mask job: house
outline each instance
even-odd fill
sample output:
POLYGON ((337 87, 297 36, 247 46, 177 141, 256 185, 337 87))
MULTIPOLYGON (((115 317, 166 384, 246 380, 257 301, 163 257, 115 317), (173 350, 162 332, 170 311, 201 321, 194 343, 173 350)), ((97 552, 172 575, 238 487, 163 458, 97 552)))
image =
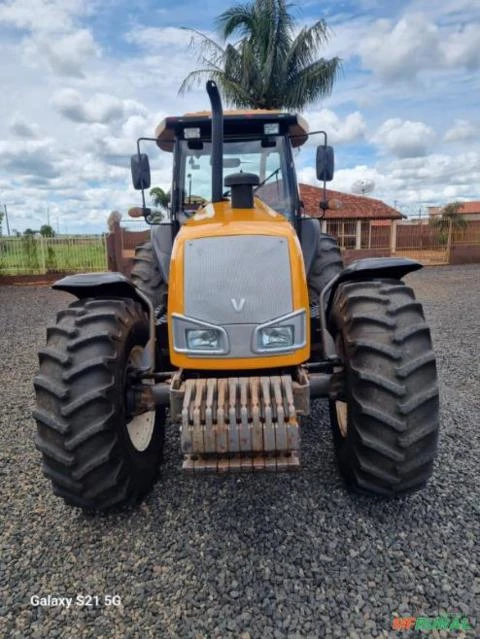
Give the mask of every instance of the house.
MULTIPOLYGON (((467 222, 476 222, 480 223, 480 201, 472 201, 468 202, 462 202, 457 212, 462 215, 467 222)), ((442 207, 438 206, 432 206, 428 208, 430 218, 434 218, 440 215, 442 211, 442 207)))
POLYGON ((396 222, 405 218, 400 212, 381 201, 374 198, 346 193, 328 189, 326 193, 327 200, 335 200, 341 202, 341 208, 324 212, 318 207, 323 198, 323 189, 312 185, 299 184, 300 197, 303 202, 306 215, 322 218, 322 231, 330 234, 336 237, 341 248, 345 250, 363 250, 364 254, 357 257, 377 256, 389 253, 391 247, 395 245, 396 222))

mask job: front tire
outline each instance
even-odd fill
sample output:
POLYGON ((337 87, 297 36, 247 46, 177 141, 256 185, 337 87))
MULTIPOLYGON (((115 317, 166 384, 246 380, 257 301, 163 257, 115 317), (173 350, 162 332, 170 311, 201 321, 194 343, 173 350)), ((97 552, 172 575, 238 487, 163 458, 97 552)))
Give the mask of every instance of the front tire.
POLYGON ((330 326, 344 365, 345 395, 329 403, 335 450, 340 469, 350 487, 358 491, 377 495, 392 496, 408 493, 422 488, 430 477, 436 452, 439 426, 439 404, 436 368, 429 329, 425 321, 421 304, 415 300, 414 292, 402 282, 394 280, 347 283, 340 285, 333 299, 330 326))
POLYGON ((148 339, 148 320, 140 304, 130 299, 113 298, 99 300, 87 299, 74 302, 57 316, 57 323, 47 330, 47 346, 39 352, 40 366, 39 375, 35 378, 36 406, 34 413, 37 424, 36 446, 42 452, 44 474, 51 479, 54 493, 62 498, 69 504, 87 509, 104 511, 138 502, 151 488, 156 477, 163 446, 165 413, 162 408, 154 414, 131 418, 127 416, 128 367, 138 358, 148 339))

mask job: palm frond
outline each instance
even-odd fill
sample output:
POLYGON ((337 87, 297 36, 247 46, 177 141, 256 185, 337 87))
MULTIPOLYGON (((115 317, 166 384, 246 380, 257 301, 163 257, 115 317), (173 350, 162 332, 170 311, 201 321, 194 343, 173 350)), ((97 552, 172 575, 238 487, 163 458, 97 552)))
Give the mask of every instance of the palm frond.
POLYGON ((183 81, 178 91, 178 95, 183 95, 185 92, 201 85, 204 79, 214 79, 213 76, 215 73, 224 72, 219 68, 212 65, 206 68, 200 69, 195 70, 189 73, 183 81))
POLYGON ((216 20, 216 25, 222 36, 225 40, 230 37, 233 33, 238 32, 243 36, 250 34, 254 27, 254 6, 253 2, 248 4, 242 5, 230 8, 223 12, 216 20))
POLYGON ((289 90, 285 98, 285 106, 290 109, 295 108, 302 109, 308 104, 316 101, 319 97, 330 95, 335 81, 341 68, 341 60, 337 57, 328 60, 320 59, 297 72, 289 78, 288 86, 289 90))
POLYGON ((321 20, 312 26, 302 28, 292 43, 287 55, 287 67, 289 72, 299 70, 315 61, 319 49, 328 41, 329 35, 328 29, 325 21, 321 20))
POLYGON ((208 54, 216 52, 217 54, 223 52, 223 48, 214 40, 210 37, 198 30, 194 28, 186 27, 181 27, 181 29, 187 31, 191 32, 192 36, 190 42, 190 47, 195 48, 200 47, 200 51, 204 51, 208 54), (199 39, 200 45, 195 38, 196 35, 199 39))

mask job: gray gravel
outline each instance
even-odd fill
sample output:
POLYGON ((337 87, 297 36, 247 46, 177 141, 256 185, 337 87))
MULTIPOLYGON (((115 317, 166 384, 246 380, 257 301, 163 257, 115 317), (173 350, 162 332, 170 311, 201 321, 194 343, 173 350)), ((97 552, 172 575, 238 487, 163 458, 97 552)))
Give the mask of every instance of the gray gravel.
MULTIPOLYGON (((439 361, 442 401, 442 426, 440 452, 434 477, 427 489, 406 499, 389 502, 347 494, 335 466, 325 404, 319 401, 303 432, 304 470, 297 475, 191 479, 183 477, 179 469, 178 436, 173 432, 168 435, 164 475, 144 504, 137 509, 106 517, 88 517, 54 497, 40 470, 40 457, 33 445, 34 424, 30 416, 33 403, 32 378, 37 367, 36 350, 44 341, 44 327, 72 298, 45 288, 0 288, 1 327, 0 488, 2 510, 0 564, 0 637, 229 637, 259 639, 290 637, 326 637, 353 638, 418 636, 422 633, 391 632, 393 615, 433 616, 455 612, 467 617, 474 628, 468 636, 479 636, 479 523, 480 393, 479 352, 480 266, 432 268, 407 276, 426 308, 439 361), (102 605, 91 607, 34 607, 29 603, 32 595, 71 597, 82 595, 98 596, 102 605), (122 606, 104 606, 106 595, 119 595, 122 606)), ((458 632, 433 631, 428 637, 467 636, 458 632)))

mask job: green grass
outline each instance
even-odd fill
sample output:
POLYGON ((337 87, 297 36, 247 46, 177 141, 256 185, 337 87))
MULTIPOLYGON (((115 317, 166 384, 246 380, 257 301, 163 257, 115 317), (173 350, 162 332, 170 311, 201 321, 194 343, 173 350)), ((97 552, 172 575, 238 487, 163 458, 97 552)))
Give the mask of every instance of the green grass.
POLYGON ((9 238, 1 237, 0 242, 0 274, 6 275, 25 274, 40 274, 52 272, 75 272, 102 271, 106 270, 106 256, 104 239, 100 237, 81 237, 44 239, 30 238, 9 238))

